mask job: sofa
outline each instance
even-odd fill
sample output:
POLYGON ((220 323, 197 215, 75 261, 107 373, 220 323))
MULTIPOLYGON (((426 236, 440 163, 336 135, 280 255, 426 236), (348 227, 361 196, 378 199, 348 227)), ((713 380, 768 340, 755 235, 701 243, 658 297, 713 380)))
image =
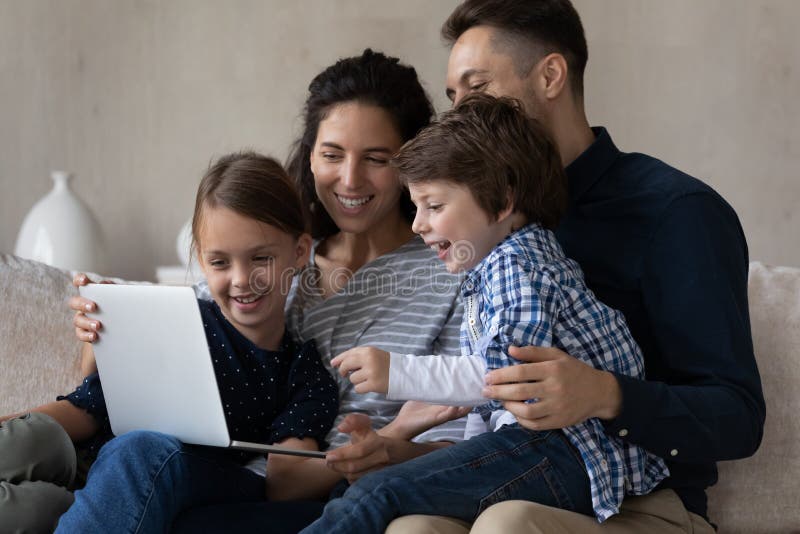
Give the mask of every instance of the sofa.
MULTIPOLYGON (((767 421, 761 447, 755 455, 747 459, 719 463, 719 481, 709 492, 709 515, 723 533, 800 532, 800 269, 770 266, 755 262, 750 264, 749 297, 753 337, 767 405, 767 421)), ((75 339, 66 300, 77 292, 72 286, 70 273, 46 265, 5 254, 0 255, 0 414, 12 413, 53 400, 56 394, 70 391, 79 381, 79 342, 75 339)))

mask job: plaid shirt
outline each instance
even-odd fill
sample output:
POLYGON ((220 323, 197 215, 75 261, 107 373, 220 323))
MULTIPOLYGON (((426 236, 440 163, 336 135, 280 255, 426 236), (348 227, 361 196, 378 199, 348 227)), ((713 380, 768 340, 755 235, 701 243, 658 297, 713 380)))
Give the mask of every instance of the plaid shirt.
MULTIPOLYGON (((509 236, 468 273, 462 288, 465 310, 461 333, 462 354, 479 354, 485 357, 489 370, 521 363, 507 355, 508 345, 556 347, 596 368, 640 378, 644 375, 642 356, 620 313, 602 304, 585 285, 583 274, 578 264, 565 256, 553 233, 536 224, 530 224, 509 236)), ((580 453, 589 475, 593 507, 598 520, 602 521, 617 513, 625 494, 648 494, 669 472, 663 460, 632 444, 606 434, 602 423, 596 418, 562 430, 580 453)), ((492 404, 491 409, 500 409, 499 404, 492 404)))

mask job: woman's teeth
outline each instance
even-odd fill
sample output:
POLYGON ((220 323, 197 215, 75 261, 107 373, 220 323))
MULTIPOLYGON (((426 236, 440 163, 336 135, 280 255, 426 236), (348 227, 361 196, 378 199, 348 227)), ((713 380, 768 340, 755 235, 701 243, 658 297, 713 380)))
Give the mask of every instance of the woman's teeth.
POLYGON ((374 195, 357 198, 347 198, 337 195, 335 195, 338 201, 344 206, 348 208, 353 208, 361 206, 365 204, 371 200, 374 196, 374 195))

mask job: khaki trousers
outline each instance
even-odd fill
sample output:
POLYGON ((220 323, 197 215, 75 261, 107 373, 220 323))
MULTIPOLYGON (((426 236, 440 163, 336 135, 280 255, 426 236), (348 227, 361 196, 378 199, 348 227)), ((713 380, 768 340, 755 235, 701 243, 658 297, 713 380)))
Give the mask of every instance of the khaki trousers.
POLYGON ((386 534, 570 534, 638 534, 642 533, 665 534, 714 534, 714 528, 701 517, 687 511, 673 490, 660 490, 646 496, 626 498, 621 508, 621 513, 601 524, 591 517, 526 501, 508 501, 496 504, 485 510, 476 520, 472 526, 462 521, 441 516, 412 515, 399 518, 393 521, 386 530, 386 534))
POLYGON ((61 514, 67 510, 74 500, 72 493, 66 488, 72 484, 76 474, 77 464, 75 450, 69 437, 61 426, 49 416, 39 413, 33 413, 0 423, 0 534, 15 533, 39 533, 52 532, 61 514))

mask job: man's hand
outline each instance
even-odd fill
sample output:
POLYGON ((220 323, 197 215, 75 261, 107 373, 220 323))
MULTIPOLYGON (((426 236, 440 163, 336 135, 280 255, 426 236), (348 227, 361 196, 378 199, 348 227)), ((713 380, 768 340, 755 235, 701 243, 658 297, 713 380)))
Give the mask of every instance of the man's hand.
POLYGON ((486 386, 483 391, 485 397, 503 401, 504 407, 515 415, 521 425, 532 430, 560 429, 580 423, 590 418, 613 419, 621 412, 622 398, 621 391, 614 375, 594 368, 556 348, 531 347, 510 347, 509 353, 513 358, 533 363, 520 364, 492 371, 486 374, 486 386), (523 402, 530 399, 538 399, 533 403, 523 402))
POLYGON ((342 377, 349 375, 349 379, 355 386, 354 390, 358 393, 376 392, 384 394, 388 392, 390 356, 388 352, 372 347, 357 347, 342 353, 331 360, 332 365, 339 368, 339 372, 342 377))

